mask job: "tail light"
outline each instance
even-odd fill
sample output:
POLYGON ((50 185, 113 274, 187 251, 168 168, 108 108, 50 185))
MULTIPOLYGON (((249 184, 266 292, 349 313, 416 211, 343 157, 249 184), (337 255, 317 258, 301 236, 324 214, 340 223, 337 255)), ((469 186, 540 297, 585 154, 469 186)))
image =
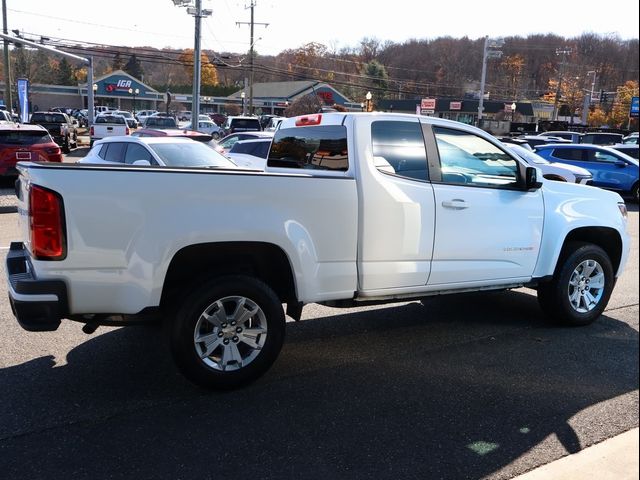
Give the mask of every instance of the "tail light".
POLYGON ((131 128, 127 127, 126 126, 125 135, 130 135, 130 129, 131 128))
POLYGON ((94 135, 94 128, 92 125, 90 128, 90 136, 93 137, 94 135))
POLYGON ((37 185, 32 185, 29 194, 29 215, 31 238, 31 252, 36 259, 43 260, 63 260, 66 256, 66 239, 64 223, 64 208, 61 196, 56 192, 37 185))
POLYGON ((297 126, 302 126, 319 125, 321 122, 322 114, 313 114, 311 115, 301 116, 296 119, 295 124, 297 126))

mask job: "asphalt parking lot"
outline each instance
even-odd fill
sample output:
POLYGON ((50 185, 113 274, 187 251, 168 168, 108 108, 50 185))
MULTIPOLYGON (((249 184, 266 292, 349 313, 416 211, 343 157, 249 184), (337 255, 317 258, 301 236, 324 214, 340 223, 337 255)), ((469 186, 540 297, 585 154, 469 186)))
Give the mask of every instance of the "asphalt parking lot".
MULTIPOLYGON (((11 315, 6 295, 0 295, 0 386, 0 468, 3 478, 91 479, 100 478, 235 478, 507 479, 638 426, 638 206, 629 204, 633 254, 602 319, 586 328, 555 328, 546 324, 531 290, 435 297, 425 301, 343 310, 314 305, 305 306, 302 322, 288 323, 286 344, 274 367, 254 385, 228 393, 207 393, 186 382, 172 364, 162 329, 149 327, 101 328, 90 337, 82 333, 79 324, 67 321, 54 333, 25 333, 11 315)), ((0 215, 0 257, 18 233, 15 212, 0 215)), ((6 278, 2 262, 0 278, 6 278)))

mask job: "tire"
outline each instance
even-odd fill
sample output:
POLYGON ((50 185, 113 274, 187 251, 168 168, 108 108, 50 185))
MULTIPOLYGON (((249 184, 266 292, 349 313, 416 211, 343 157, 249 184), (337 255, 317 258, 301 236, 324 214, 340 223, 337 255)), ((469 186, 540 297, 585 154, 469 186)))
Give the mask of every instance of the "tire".
POLYGON ((183 375, 196 385, 209 389, 222 390, 236 388, 254 381, 268 370, 278 356, 284 340, 285 330, 285 318, 282 304, 271 288, 261 281, 251 277, 239 275, 215 277, 186 297, 169 328, 171 349, 175 363, 183 375))
POLYGON ((70 140, 68 135, 67 135, 63 143, 62 149, 63 153, 70 153, 70 140))
POLYGON ((571 242, 565 247, 558 263, 553 279, 548 283, 543 284, 538 287, 538 298, 540 306, 549 318, 559 324, 569 326, 577 326, 588 325, 597 319, 603 312, 608 302, 615 283, 614 271, 610 259, 603 249, 593 244, 578 242, 571 242))
POLYGON ((221 136, 220 137, 220 133, 216 132, 213 132, 212 134, 212 138, 215 140, 219 140, 221 136))

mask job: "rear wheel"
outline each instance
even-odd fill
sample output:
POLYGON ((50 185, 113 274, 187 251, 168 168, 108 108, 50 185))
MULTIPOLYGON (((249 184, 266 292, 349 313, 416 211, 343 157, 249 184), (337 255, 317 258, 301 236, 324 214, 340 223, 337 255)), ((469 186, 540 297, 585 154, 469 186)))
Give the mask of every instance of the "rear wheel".
POLYGON ((538 300, 544 312, 553 320, 563 325, 576 326, 590 324, 602 314, 609 300, 615 281, 613 269, 610 259, 603 249, 592 244, 574 242, 567 245, 556 269, 553 280, 538 287, 538 300))
POLYGON ((275 360, 282 347, 285 331, 285 318, 280 300, 268 286, 255 278, 239 275, 216 277, 189 295, 178 310, 170 331, 171 348, 175 362, 182 373, 195 384, 209 389, 226 389, 235 388, 249 383, 265 373, 275 360))
POLYGON ((70 139, 68 135, 66 135, 64 140, 63 142, 62 149, 63 153, 69 153, 70 151, 70 139))

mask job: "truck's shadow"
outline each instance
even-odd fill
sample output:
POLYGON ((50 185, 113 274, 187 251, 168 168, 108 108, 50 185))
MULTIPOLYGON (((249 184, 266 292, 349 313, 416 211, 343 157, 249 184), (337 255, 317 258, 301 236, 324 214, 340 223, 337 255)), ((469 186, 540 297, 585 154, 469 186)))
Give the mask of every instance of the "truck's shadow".
POLYGON ((261 380, 244 389, 226 393, 207 393, 188 384, 173 368, 160 328, 118 329, 93 337, 69 352, 66 365, 56 366, 50 355, 0 371, 3 399, 0 405, 0 470, 5 478, 192 478, 445 479, 484 478, 513 462, 550 435, 556 435, 569 453, 582 448, 567 420, 586 408, 638 389, 638 333, 627 324, 606 316, 590 327, 575 329, 547 328, 533 297, 517 292, 439 298, 362 312, 339 311, 333 316, 288 325, 288 339, 277 363, 261 380))

